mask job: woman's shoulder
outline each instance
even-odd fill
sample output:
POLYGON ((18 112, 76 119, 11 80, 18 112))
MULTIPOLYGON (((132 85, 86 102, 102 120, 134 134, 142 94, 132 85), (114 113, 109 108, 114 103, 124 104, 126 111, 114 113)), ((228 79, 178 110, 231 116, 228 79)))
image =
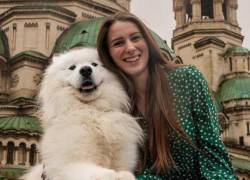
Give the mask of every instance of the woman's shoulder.
POLYGON ((201 72, 193 65, 181 65, 174 68, 170 71, 168 72, 168 76, 171 82, 179 82, 186 81, 190 82, 193 81, 197 81, 197 79, 203 79, 203 76, 201 72))
POLYGON ((168 74, 171 76, 179 76, 191 74, 191 75, 194 74, 194 75, 198 73, 199 75, 200 71, 195 67, 197 66, 191 65, 177 65, 179 66, 175 66, 172 70, 170 70, 168 74))
POLYGON ((196 91, 206 90, 208 89, 206 80, 200 70, 199 70, 193 65, 182 65, 178 67, 177 67, 174 69, 170 71, 169 71, 167 76, 170 86, 171 89, 173 89, 173 91, 179 95, 181 95, 193 93, 198 92, 196 91))

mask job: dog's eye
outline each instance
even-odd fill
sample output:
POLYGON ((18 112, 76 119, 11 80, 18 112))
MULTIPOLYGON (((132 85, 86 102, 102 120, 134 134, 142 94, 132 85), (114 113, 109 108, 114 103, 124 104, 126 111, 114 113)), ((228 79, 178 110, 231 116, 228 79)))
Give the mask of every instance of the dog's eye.
POLYGON ((71 70, 73 70, 77 67, 75 65, 71 65, 69 68, 71 70))
POLYGON ((93 66, 97 66, 99 64, 95 63, 92 63, 93 66))

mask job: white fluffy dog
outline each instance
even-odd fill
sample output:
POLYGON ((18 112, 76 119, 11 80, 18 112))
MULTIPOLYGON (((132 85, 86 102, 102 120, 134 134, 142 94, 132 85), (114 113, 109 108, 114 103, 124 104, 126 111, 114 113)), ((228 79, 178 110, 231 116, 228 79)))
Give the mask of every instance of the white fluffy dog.
POLYGON ((142 138, 142 130, 133 117, 128 114, 129 110, 128 98, 123 88, 115 76, 103 67, 99 60, 95 49, 87 48, 82 49, 76 49, 60 55, 53 58, 53 61, 46 71, 39 96, 41 103, 42 118, 44 129, 44 134, 41 143, 41 153, 43 165, 38 166, 25 176, 25 180, 40 180, 42 170, 46 175, 46 179, 53 180, 132 180, 136 179, 131 172, 136 165, 137 155, 137 147, 142 138))

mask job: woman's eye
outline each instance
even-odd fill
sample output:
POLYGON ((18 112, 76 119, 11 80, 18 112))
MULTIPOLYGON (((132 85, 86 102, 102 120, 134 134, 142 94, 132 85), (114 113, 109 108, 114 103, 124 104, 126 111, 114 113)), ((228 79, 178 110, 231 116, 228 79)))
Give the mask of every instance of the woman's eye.
POLYGON ((131 37, 131 41, 135 41, 134 42, 138 41, 142 39, 142 36, 140 35, 136 35, 131 37))
POLYGON ((99 64, 95 63, 92 63, 93 66, 97 66, 99 64))
POLYGON ((114 47, 118 47, 123 45, 123 41, 117 41, 113 43, 112 46, 114 47))
POLYGON ((71 65, 69 68, 69 70, 73 70, 77 67, 75 65, 71 65))

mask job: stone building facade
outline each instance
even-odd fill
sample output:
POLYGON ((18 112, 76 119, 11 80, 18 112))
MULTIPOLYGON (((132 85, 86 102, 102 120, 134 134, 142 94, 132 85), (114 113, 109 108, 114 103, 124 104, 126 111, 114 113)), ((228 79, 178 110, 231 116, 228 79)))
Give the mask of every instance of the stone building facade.
POLYGON ((238 0, 173 0, 173 9, 175 14, 176 26, 173 32, 172 47, 176 54, 182 59, 184 64, 194 64, 201 70, 209 84, 209 87, 215 98, 223 131, 223 138, 228 147, 237 175, 240 180, 246 179, 250 179, 250 107, 250 51, 246 48, 242 47, 243 37, 240 26, 237 20, 238 0))

